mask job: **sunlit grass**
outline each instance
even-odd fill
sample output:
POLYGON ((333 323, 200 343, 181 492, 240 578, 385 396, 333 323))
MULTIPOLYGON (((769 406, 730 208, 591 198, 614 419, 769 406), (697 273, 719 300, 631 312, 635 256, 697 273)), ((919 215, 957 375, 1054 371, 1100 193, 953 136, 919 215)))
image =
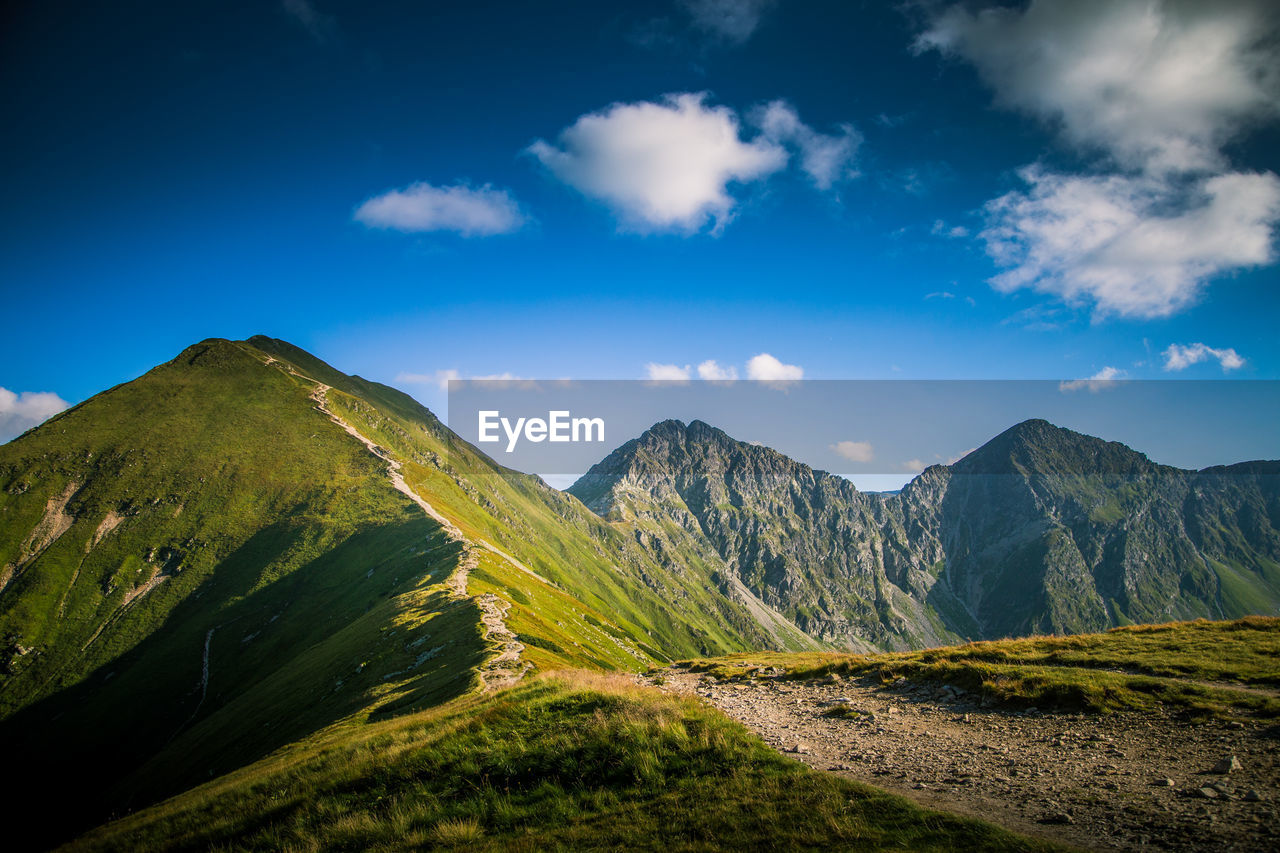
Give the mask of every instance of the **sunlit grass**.
POLYGON ((1048 849, 987 824, 923 810, 900 798, 813 771, 774 752, 736 723, 697 701, 636 687, 627 677, 573 671, 540 678, 492 697, 469 697, 436 709, 385 723, 340 729, 89 834, 70 848, 89 850, 257 850, 403 849, 425 845, 474 850, 619 849, 783 849, 806 848, 950 850, 959 849, 1014 850, 1048 849))
POLYGON ((806 679, 833 675, 869 677, 887 684, 904 677, 910 681, 955 685, 997 703, 1101 712, 1126 709, 1151 709, 1158 703, 1198 714, 1247 713, 1269 718, 1280 713, 1280 618, 1248 617, 1230 622, 1193 621, 1160 625, 1123 627, 1097 634, 987 641, 920 651, 871 655, 823 654, 746 654, 685 662, 694 669, 722 678, 741 679, 781 670, 789 678, 806 679))

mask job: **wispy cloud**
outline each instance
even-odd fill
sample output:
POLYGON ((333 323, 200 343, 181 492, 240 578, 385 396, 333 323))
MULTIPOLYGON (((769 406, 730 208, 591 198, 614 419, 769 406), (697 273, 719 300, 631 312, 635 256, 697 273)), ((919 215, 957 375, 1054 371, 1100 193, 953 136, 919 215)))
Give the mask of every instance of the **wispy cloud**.
POLYGON ((694 24, 698 29, 732 44, 744 44, 756 31, 769 7, 773 5, 774 0, 681 0, 681 4, 691 17, 694 24))
POLYGON ((801 121, 794 108, 784 101, 776 100, 753 111, 752 121, 761 128, 767 138, 779 144, 793 146, 799 151, 801 168, 819 190, 828 190, 838 182, 856 177, 858 173, 854 166, 854 158, 864 138, 849 124, 840 124, 838 134, 823 134, 801 121))
POLYGON ((874 450, 872 444, 866 441, 845 440, 829 445, 829 448, 839 456, 847 460, 855 462, 871 462, 874 458, 874 450))
POLYGON ((1086 389, 1092 393, 1096 393, 1100 391, 1114 386, 1117 379, 1123 375, 1124 371, 1111 366, 1106 366, 1087 379, 1080 379, 1060 382, 1059 390, 1065 393, 1086 389))
POLYGON ((646 378, 651 381, 664 382, 679 382, 686 383, 691 379, 691 369, 689 365, 681 366, 673 364, 652 363, 645 364, 646 378))
POLYGON ((449 381, 476 381, 518 383, 523 384, 532 382, 526 378, 507 372, 496 374, 464 376, 456 369, 450 368, 437 370, 431 373, 400 372, 396 377, 397 382, 409 384, 421 384, 434 385, 443 391, 449 391, 449 381))
POLYGON ((67 408, 69 404, 54 392, 24 392, 16 393, 0 386, 0 442, 6 442, 67 408))
POLYGON ((930 230, 931 235, 956 239, 966 237, 970 234, 969 229, 961 225, 949 226, 943 219, 936 219, 930 230))
POLYGON ((1165 371, 1180 371, 1198 363, 1216 360, 1224 372, 1244 367, 1245 361, 1234 348, 1214 348, 1201 343, 1184 345, 1172 344, 1163 353, 1165 371))
POLYGON ((317 44, 322 45, 328 44, 335 40, 338 31, 335 17, 318 11, 314 3, 309 0, 282 0, 281 4, 284 11, 300 25, 317 44))
POLYGON ((391 190, 367 200, 356 209, 353 219, 369 227, 409 232, 453 231, 466 237, 489 236, 517 231, 525 224, 526 218, 514 198, 504 190, 497 190, 488 185, 477 188, 460 185, 437 187, 427 183, 416 183, 402 189, 391 190))

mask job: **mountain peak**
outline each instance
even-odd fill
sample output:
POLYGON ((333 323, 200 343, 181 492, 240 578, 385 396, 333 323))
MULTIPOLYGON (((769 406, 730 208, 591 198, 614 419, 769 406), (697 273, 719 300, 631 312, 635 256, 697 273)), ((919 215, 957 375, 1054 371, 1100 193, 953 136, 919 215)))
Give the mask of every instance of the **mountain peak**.
POLYGON ((1118 474, 1131 475, 1150 468, 1153 464, 1145 455, 1119 442, 1108 441, 1056 425, 1044 419, 1034 418, 1018 423, 996 436, 952 466, 954 472, 962 474, 1010 474, 1034 471, 1043 473, 1118 474))

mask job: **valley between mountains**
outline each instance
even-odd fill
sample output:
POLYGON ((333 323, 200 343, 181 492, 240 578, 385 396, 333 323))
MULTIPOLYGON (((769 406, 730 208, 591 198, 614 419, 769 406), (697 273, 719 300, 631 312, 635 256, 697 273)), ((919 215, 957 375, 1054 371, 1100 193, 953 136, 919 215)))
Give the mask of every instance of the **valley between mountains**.
MULTIPOLYGON (((1275 766, 1256 759, 1274 736, 1277 621, 1264 619, 1235 625, 1207 645, 1191 626, 1134 651, 1126 625, 1280 614, 1280 462, 1253 462, 1192 472, 1156 464, 1130 448, 1033 420, 1016 425, 953 465, 930 467, 896 495, 873 494, 700 422, 663 421, 609 455, 565 493, 493 462, 402 392, 339 371, 282 340, 202 341, 136 380, 101 393, 0 448, 0 747, 7 759, 2 805, 10 843, 23 850, 71 842, 88 849, 339 849, 819 846, 1038 849, 1060 840, 1091 846, 1181 843, 1134 818, 1103 839, 1104 810, 1049 790, 981 786, 1005 808, 975 808, 961 795, 940 799, 911 765, 950 754, 858 765, 912 734, 881 723, 890 706, 938 731, 956 724, 902 691, 956 682, 985 714, 1038 701, 1046 712, 989 732, 1013 751, 1080 726, 1101 736, 1136 713, 1162 733, 1202 720, 1190 741, 1207 760, 1219 727, 1264 803, 1275 798, 1275 766), (782 747, 796 725, 816 744, 810 752, 938 808, 975 814, 1041 838, 1034 841, 974 819, 944 816, 783 757, 701 700, 706 698, 782 747), (927 657, 931 647, 1036 634, 1075 635, 1109 630, 1062 669, 1064 650, 1022 649, 1009 659, 927 657), (815 686, 800 670, 837 664, 879 726, 812 714, 836 685, 815 686), (709 659, 768 652, 781 680, 729 682, 709 659), (636 687, 620 673, 658 672, 678 661, 679 696, 636 687), (56 822, 35 819, 55 791, 63 816, 56 822), (1035 822, 1048 813, 1068 816, 1055 831, 1035 822), (856 725, 850 747, 834 725, 856 725)), ((1209 797, 1233 804, 1209 813, 1174 799, 1178 820, 1218 819, 1224 842, 1255 850, 1275 839, 1254 827, 1239 785, 1209 797)), ((1112 805, 1130 795, 1128 777, 1100 798, 1112 805)))

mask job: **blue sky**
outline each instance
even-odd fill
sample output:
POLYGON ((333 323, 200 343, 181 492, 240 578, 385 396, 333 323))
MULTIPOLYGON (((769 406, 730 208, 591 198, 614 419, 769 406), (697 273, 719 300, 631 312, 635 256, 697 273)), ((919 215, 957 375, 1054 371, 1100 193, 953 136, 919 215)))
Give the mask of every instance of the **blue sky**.
POLYGON ((1280 287, 1273 227, 1280 218, 1280 60, 1273 54, 1278 18, 1267 2, 873 3, 740 0, 441 4, 288 0, 248 3, 31 4, 5 13, 0 85, 4 148, 0 267, 6 333, 0 339, 0 439, 169 358, 197 339, 266 334, 296 342, 344 370, 401 387, 438 411, 449 375, 635 379, 655 375, 835 378, 1280 378, 1280 287))

